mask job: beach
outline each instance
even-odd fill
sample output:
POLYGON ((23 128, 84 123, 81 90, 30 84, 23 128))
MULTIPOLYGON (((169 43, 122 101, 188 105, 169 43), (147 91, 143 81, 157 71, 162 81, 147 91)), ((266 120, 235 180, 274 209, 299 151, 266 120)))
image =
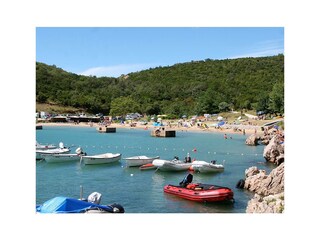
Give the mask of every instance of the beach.
MULTIPOLYGON (((263 132, 260 126, 264 123, 261 120, 260 125, 258 123, 252 124, 225 124, 219 127, 207 127, 208 128, 201 127, 196 124, 192 126, 184 127, 180 126, 178 127, 171 123, 171 127, 167 126, 166 125, 166 129, 170 129, 179 132, 183 131, 198 132, 211 132, 216 133, 235 134, 239 134, 250 135, 255 133, 262 134, 263 132)), ((60 127, 58 126, 79 127, 91 127, 96 128, 104 125, 96 123, 83 122, 77 123, 68 123, 44 122, 40 122, 35 125, 50 126, 55 126, 60 127)), ((123 123, 125 124, 117 123, 112 123, 107 127, 121 128, 134 129, 138 129, 151 130, 157 128, 150 123, 143 125, 137 122, 134 127, 131 123, 123 123)), ((205 122, 207 126, 210 126, 214 122, 205 122)))

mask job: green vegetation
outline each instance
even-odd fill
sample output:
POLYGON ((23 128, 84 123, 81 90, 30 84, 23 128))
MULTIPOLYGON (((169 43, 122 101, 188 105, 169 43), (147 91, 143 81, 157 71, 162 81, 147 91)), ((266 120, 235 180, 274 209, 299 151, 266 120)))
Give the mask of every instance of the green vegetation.
POLYGON ((284 113, 284 55, 268 57, 215 60, 207 59, 203 61, 194 61, 186 63, 181 63, 165 67, 159 67, 125 75, 118 78, 87 76, 83 76, 67 72, 55 66, 50 66, 43 63, 36 62, 36 99, 38 103, 54 103, 59 105, 85 109, 88 113, 100 113, 118 115, 123 115, 130 112, 138 112, 149 115, 158 114, 167 114, 171 116, 176 116, 224 112, 231 110, 252 110, 280 114, 284 113))

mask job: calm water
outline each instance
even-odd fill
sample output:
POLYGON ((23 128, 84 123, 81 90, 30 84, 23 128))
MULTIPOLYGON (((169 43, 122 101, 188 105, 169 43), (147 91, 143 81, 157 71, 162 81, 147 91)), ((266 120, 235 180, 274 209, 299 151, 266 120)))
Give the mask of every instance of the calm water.
POLYGON ((171 160, 175 155, 183 160, 189 151, 192 158, 209 161, 215 159, 219 163, 225 162, 225 171, 221 173, 209 174, 194 173, 193 182, 209 183, 229 187, 234 191, 235 203, 196 203, 163 193, 163 187, 167 184, 178 184, 188 172, 164 172, 151 170, 141 171, 137 168, 126 168, 124 159, 115 164, 93 165, 83 165, 78 162, 49 164, 44 161, 36 161, 36 204, 40 204, 56 196, 64 196, 79 198, 80 194, 80 185, 83 186, 84 197, 95 191, 102 193, 102 204, 118 203, 124 206, 126 213, 245 213, 247 202, 254 196, 250 191, 237 189, 235 186, 239 179, 244 178, 244 171, 251 166, 256 166, 260 169, 265 169, 268 173, 273 169, 273 165, 266 164, 262 155, 264 146, 251 147, 245 145, 246 136, 235 134, 228 134, 233 138, 225 140, 222 133, 177 132, 176 138, 155 138, 150 136, 150 130, 128 129, 117 129, 117 133, 98 133, 95 128, 85 127, 50 127, 44 126, 43 130, 36 131, 37 142, 44 144, 52 143, 57 145, 61 141, 67 146, 72 146, 72 153, 79 146, 90 155, 108 152, 121 153, 123 158, 136 155, 159 156, 163 159, 171 160))

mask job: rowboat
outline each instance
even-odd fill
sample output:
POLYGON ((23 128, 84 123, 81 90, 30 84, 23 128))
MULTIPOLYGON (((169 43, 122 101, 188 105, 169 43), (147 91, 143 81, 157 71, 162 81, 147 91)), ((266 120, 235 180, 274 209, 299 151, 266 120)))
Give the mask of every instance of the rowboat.
POLYGON ((54 149, 59 148, 55 145, 51 144, 39 144, 36 140, 36 150, 43 150, 54 149))
POLYGON ((147 170, 156 169, 157 167, 151 163, 147 163, 149 164, 145 164, 139 167, 140 170, 147 170))
POLYGON ((51 149, 40 150, 36 150, 36 158, 37 160, 41 159, 45 159, 44 158, 45 155, 56 154, 60 154, 69 153, 70 151, 70 149, 66 147, 65 148, 62 142, 59 144, 59 148, 51 149))
POLYGON ((82 162, 83 161, 85 165, 86 165, 105 164, 110 163, 116 162, 120 160, 121 158, 121 154, 119 153, 114 154, 112 153, 106 153, 102 154, 94 155, 87 156, 89 155, 83 156, 81 156, 80 162, 82 162))
POLYGON ((126 161, 126 166, 128 167, 141 166, 146 164, 154 162, 153 161, 153 160, 161 158, 158 156, 154 157, 150 157, 142 155, 143 156, 135 156, 126 158, 122 158, 126 161))
POLYGON ((62 163, 76 161, 80 161, 81 156, 82 156, 86 155, 84 154, 81 148, 77 148, 74 154, 70 153, 61 153, 47 154, 43 155, 45 161, 49 163, 62 163))

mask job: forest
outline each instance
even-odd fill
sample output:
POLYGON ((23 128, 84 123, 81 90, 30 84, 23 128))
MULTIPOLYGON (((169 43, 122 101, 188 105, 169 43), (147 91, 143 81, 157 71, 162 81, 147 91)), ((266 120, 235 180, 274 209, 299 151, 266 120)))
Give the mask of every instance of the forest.
POLYGON ((117 78, 109 77, 84 76, 68 72, 54 65, 50 66, 44 63, 36 62, 36 102, 41 103, 47 103, 84 109, 87 113, 101 113, 107 115, 124 115, 131 112, 136 112, 149 115, 167 114, 173 117, 180 117, 184 115, 201 115, 207 113, 212 114, 232 110, 252 110, 278 114, 284 114, 284 55, 280 54, 276 56, 251 58, 226 59, 220 60, 206 59, 202 61, 194 61, 167 66, 162 66, 124 75, 117 78))

